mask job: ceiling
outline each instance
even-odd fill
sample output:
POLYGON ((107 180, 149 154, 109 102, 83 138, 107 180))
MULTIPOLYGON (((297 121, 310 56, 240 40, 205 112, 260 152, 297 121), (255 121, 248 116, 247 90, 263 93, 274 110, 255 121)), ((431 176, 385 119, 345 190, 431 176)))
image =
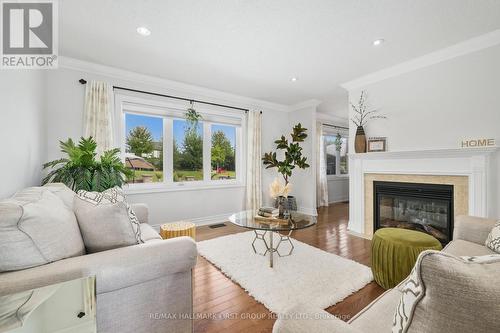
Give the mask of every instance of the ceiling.
POLYGON ((60 2, 60 54, 66 56, 250 97, 288 105, 311 99, 324 100, 321 111, 341 116, 346 112, 346 94, 339 84, 373 72, 500 28, 500 0, 250 0, 126 0, 65 0, 60 2), (148 38, 135 33, 137 26, 146 26, 153 32, 148 38), (374 47, 371 42, 382 37, 387 41, 382 46, 374 47), (295 76, 299 79, 295 83, 289 79, 295 76))

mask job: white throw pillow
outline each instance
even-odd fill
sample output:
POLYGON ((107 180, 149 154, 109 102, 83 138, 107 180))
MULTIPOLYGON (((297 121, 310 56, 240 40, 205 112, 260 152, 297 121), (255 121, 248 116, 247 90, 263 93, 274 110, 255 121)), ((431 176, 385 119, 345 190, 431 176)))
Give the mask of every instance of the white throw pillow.
POLYGON ((118 186, 103 192, 91 192, 80 190, 75 198, 74 207, 80 229, 82 233, 83 239, 88 252, 97 252, 119 247, 127 246, 142 243, 140 223, 137 218, 130 205, 126 202, 123 192, 118 186))
POLYGON ((85 249, 75 215, 71 209, 64 204, 62 200, 48 189, 43 187, 31 187, 17 192, 12 198, 0 201, 0 272, 24 269, 49 263, 71 257, 79 256, 85 254, 85 249))
POLYGON ((492 250, 498 253, 500 253, 500 221, 498 221, 492 229, 489 234, 485 242, 485 245, 492 250))

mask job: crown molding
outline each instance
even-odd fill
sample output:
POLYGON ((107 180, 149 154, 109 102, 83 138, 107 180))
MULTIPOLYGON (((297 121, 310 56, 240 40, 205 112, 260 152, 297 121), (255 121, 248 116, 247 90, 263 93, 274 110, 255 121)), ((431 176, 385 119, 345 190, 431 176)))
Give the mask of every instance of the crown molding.
POLYGON ((289 111, 296 111, 308 108, 315 108, 320 104, 323 102, 320 100, 314 99, 310 99, 299 103, 289 106, 289 111))
POLYGON ((349 120, 346 116, 346 118, 328 114, 320 112, 316 112, 316 119, 320 121, 324 121, 329 122, 333 125, 344 126, 348 127, 349 125, 349 120))
POLYGON ((290 112, 290 107, 285 105, 229 93, 180 82, 143 74, 127 70, 105 65, 98 64, 64 56, 59 56, 59 68, 62 68, 100 75, 127 81, 134 85, 143 84, 157 87, 163 91, 180 95, 189 98, 204 99, 208 101, 223 104, 231 103, 241 107, 260 110, 265 109, 284 112, 290 112))
POLYGON ((491 32, 459 43, 451 46, 399 64, 367 75, 351 81, 341 84, 341 87, 349 91, 355 89, 363 87, 370 84, 394 77, 423 68, 448 60, 484 49, 500 44, 500 29, 491 32))

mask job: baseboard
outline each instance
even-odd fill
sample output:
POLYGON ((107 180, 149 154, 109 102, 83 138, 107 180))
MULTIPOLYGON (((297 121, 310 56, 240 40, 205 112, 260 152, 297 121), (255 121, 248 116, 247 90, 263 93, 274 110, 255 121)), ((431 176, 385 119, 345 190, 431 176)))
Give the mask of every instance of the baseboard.
POLYGON ((346 197, 340 198, 330 201, 329 200, 329 204, 340 203, 344 202, 348 202, 349 201, 349 197, 348 196, 346 197))
POLYGON ((347 230, 347 233, 350 235, 362 238, 369 240, 373 239, 371 238, 373 237, 370 237, 364 234, 349 230, 347 230))
POLYGON ((315 208, 302 207, 298 207, 298 212, 308 215, 317 216, 317 209, 315 208))
MULTIPOLYGON (((197 226, 203 226, 208 225, 225 222, 228 222, 229 217, 232 213, 224 213, 226 214, 221 214, 203 217, 194 218, 190 218, 184 219, 188 221, 189 221, 193 223, 197 226)), ((159 230, 161 224, 156 224, 151 226, 156 230, 159 230)))

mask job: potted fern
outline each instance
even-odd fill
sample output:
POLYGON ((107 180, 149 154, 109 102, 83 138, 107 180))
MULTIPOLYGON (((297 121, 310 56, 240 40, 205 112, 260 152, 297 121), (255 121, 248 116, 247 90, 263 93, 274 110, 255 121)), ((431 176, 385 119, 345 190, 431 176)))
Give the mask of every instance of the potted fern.
POLYGON ((120 151, 118 148, 106 151, 101 155, 99 159, 96 159, 96 151, 97 145, 95 141, 92 137, 86 138, 82 137, 76 146, 71 138, 64 142, 60 141, 61 151, 68 156, 44 164, 43 169, 51 169, 47 175, 42 181, 43 184, 58 182, 64 183, 75 192, 81 190, 102 192, 107 189, 117 186, 121 187, 125 182, 127 177, 131 176, 133 172, 124 165, 120 159, 119 155, 120 151))

